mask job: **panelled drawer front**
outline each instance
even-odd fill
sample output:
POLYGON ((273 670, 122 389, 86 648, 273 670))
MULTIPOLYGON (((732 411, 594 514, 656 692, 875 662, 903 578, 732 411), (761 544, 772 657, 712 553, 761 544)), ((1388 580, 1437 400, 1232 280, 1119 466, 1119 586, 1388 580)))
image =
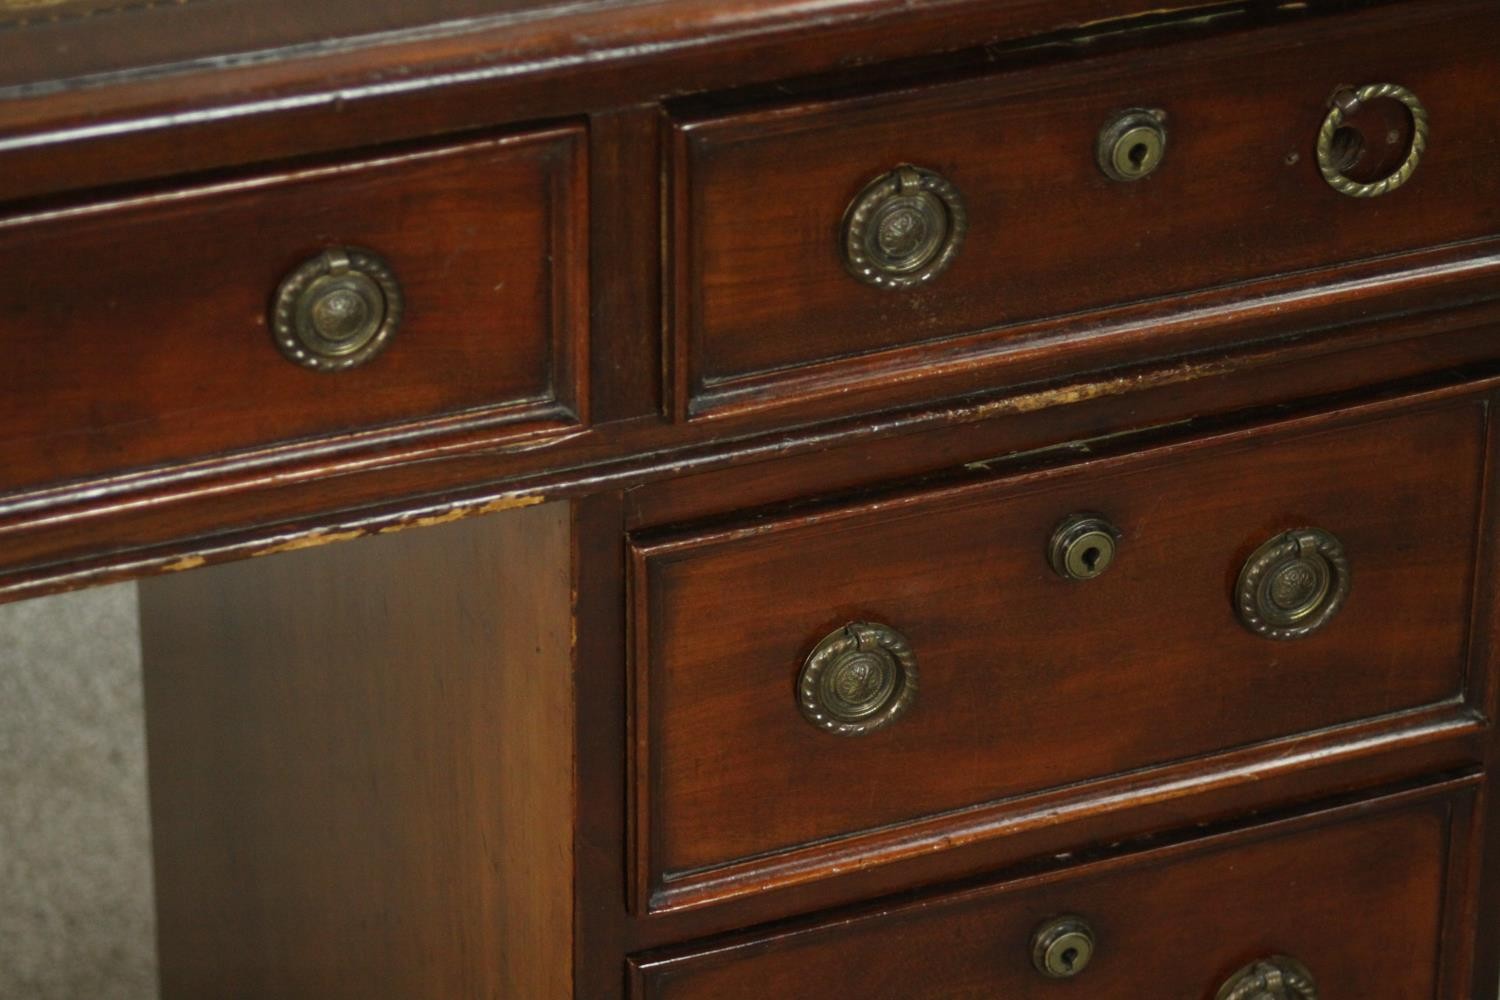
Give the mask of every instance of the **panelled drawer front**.
POLYGON ((732 863, 748 882, 781 851, 822 852, 821 842, 966 807, 1462 698, 1481 477, 1484 408, 1467 402, 1321 429, 1285 428, 1204 440, 928 494, 907 495, 708 532, 633 539, 636 648, 635 847, 640 903, 648 909, 673 905, 667 898, 732 863), (840 736, 817 726, 799 710, 799 670, 822 638, 854 621, 889 626, 908 640, 918 675, 915 700, 901 717, 863 736, 840 736), (1352 584, 1346 602, 1322 629, 1282 642, 1254 634, 1240 620, 1232 598, 1241 568, 1265 540, 1304 526, 1323 529, 1342 542, 1352 584), (1114 563, 1094 580, 1065 581, 1049 567, 1048 540, 1058 522, 1078 510, 1102 513, 1122 533, 1114 563))
MULTIPOLYGON (((1006 351, 1005 327, 1242 281, 1493 234, 1500 230, 1500 147, 1483 94, 1500 91, 1500 68, 1492 52, 1500 17, 1491 4, 1409 4, 1237 35, 890 94, 682 121, 677 124, 676 332, 689 414, 795 400, 821 386, 874 385, 893 365, 905 370, 917 362, 897 349, 928 342, 921 357, 951 363, 957 351, 1006 351), (868 182, 905 164, 933 171, 960 193, 968 228, 949 268, 925 284, 901 290, 873 287, 850 276, 841 255, 846 210, 868 182), (1430 112, 1431 141, 1407 185, 1379 198, 1352 198, 1336 192, 1321 176, 1315 153, 1319 131, 1337 87, 1381 82, 1407 86, 1430 112), (1096 140, 1111 118, 1132 107, 1165 111, 1167 148, 1156 172, 1134 183, 1111 180, 1096 162, 1096 140), (983 338, 935 343, 981 330, 996 331, 983 338)), ((1413 121, 1390 99, 1372 101, 1350 122, 1367 142, 1363 164, 1349 171, 1365 180, 1390 172, 1407 149, 1413 121)), ((1071 325, 1076 334, 1100 323, 1092 316, 1071 325)))
POLYGON ((632 964, 635 1000, 717 1000, 862 996, 921 999, 1066 997, 1131 1000, 1153 997, 1211 1000, 1246 965, 1281 955, 1298 961, 1321 996, 1417 999, 1468 996, 1453 982, 1459 949, 1440 961, 1445 915, 1461 907, 1461 898, 1445 896, 1445 882, 1464 895, 1471 797, 1462 791, 1452 797, 1384 803, 1217 837, 1209 841, 1086 866, 1081 871, 1037 878, 693 953, 640 959, 632 964), (1095 951, 1073 979, 1045 979, 1032 965, 1032 936, 1062 914, 1080 917, 1092 933, 1095 951))
POLYGON ((579 361, 586 344, 586 201, 582 129, 560 128, 521 136, 484 140, 187 189, 0 222, 0 336, 10 360, 0 378, 0 490, 64 480, 298 439, 383 427, 439 431, 456 424, 490 421, 525 428, 578 420, 579 361), (282 281, 302 263, 335 247, 372 252, 390 267, 405 303, 401 322, 382 352, 358 368, 314 372, 282 356, 272 332, 273 300, 282 281))

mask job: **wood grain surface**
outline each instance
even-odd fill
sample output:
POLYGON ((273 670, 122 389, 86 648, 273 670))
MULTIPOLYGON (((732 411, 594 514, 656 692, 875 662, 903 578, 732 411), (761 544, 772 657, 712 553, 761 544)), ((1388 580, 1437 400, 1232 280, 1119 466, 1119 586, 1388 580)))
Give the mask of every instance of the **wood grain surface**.
POLYGON ((573 701, 570 508, 556 503, 429 531, 247 562, 142 586, 142 633, 163 996, 170 998, 247 997, 555 998, 573 995, 573 701))
MULTIPOLYGON (((1487 40, 1500 34, 1496 10, 1409 9, 1398 5, 1356 21, 1335 20, 1158 47, 1144 63, 1134 53, 830 102, 814 100, 681 122, 676 131, 673 200, 673 324, 682 412, 692 415, 842 392, 929 360, 943 363, 978 354, 1003 380, 1007 341, 1025 347, 1039 335, 1025 324, 1067 314, 1069 333, 1088 334, 1091 313, 1132 302, 1493 234, 1500 228, 1500 143, 1473 94, 1500 90, 1500 73, 1487 40), (904 163, 935 171, 958 188, 968 213, 968 232, 951 268, 920 288, 895 291, 862 284, 847 273, 839 252, 845 210, 865 185, 904 163), (1409 185, 1380 199, 1355 199, 1334 192, 1317 170, 1314 143, 1331 95, 1344 82, 1398 82, 1416 91, 1439 125, 1409 185), (1093 156, 1097 134, 1122 108, 1163 109, 1169 138, 1161 167, 1141 182, 1121 183, 1104 176, 1093 156)), ((1348 122, 1367 144, 1364 161, 1349 172, 1369 181, 1392 171, 1408 149, 1412 128, 1404 107, 1376 101, 1348 122)))
MULTIPOLYGON (((1494 394, 1500 390, 1500 146, 1483 95, 1498 89, 1493 0, 1172 3, 1126 0, 212 0, 14 7, 0 24, 0 343, 0 600, 146 574, 142 610, 164 986, 168 996, 688 999, 746 996, 1207 996, 1233 968, 1273 948, 1302 956, 1332 995, 1470 1000, 1500 980, 1500 944, 1473 945, 1500 900, 1500 802, 1486 786, 1497 755, 1494 394), (384 253, 407 288, 408 324, 370 367, 328 378, 278 356, 263 323, 276 282, 302 259, 341 242, 384 253), (837 260, 838 221, 854 190, 903 160, 944 171, 961 187, 974 224, 956 267, 915 297, 862 289, 837 260), (819 637, 856 618, 888 622, 912 638, 923 681, 913 713, 869 739, 841 741, 806 724, 793 698, 796 670, 819 637), (1428 156, 1407 188, 1369 203, 1336 195, 1312 165, 1314 135, 1334 86, 1385 80, 1413 87, 1433 112, 1428 156), (1254 637, 1236 622, 1229 594, 1246 555, 1274 533, 1310 524, 1338 534, 1353 561, 1351 600, 1323 633, 1286 645, 1254 637), (1094 166, 1093 137, 1114 112, 1143 104, 1168 112, 1168 159, 1140 185, 1112 185, 1094 166), (1082 910, 1105 931, 1093 977, 1045 985, 1029 970, 1025 943, 1039 920, 1082 910), (1042 555, 1058 519, 1097 510, 1123 529, 1119 561, 1097 581, 1063 583, 1042 555)), ((1376 151, 1355 172, 1386 170, 1408 138, 1403 114, 1373 105, 1359 127, 1376 151)))
POLYGON ((1462 698, 1483 464, 1484 412, 1463 405, 1332 432, 1255 436, 1226 447, 1190 444, 927 494, 915 492, 713 530, 637 540, 633 564, 637 686, 636 832, 642 895, 662 904, 713 867, 1018 795, 1462 698), (821 637, 853 620, 888 624, 910 640, 921 678, 915 707, 891 726, 857 739, 830 735, 804 720, 794 698, 799 667, 821 637), (1345 543, 1353 579, 1349 603, 1324 630, 1300 641, 1274 642, 1253 635, 1236 620, 1230 593, 1244 560, 1260 543, 1297 526, 1325 528, 1345 543), (1123 533, 1116 563, 1095 581, 1064 582, 1048 566, 1044 553, 1054 525, 1077 511, 1099 511, 1123 533))
POLYGON ((575 422, 584 411, 587 281, 586 156, 578 129, 561 129, 287 171, 0 221, 0 331, 13 358, 0 380, 0 490, 170 462, 183 462, 279 441, 340 434, 345 446, 372 430, 451 430, 454 424, 521 424, 524 430, 575 422), (405 316, 386 351, 362 367, 337 373, 308 371, 282 357, 269 330, 271 303, 284 276, 332 246, 368 250, 387 260, 403 290, 405 316))
POLYGON ((1285 953, 1307 965, 1323 995, 1459 1000, 1469 994, 1444 975, 1443 935, 1456 909, 1445 894, 1450 856, 1465 871, 1473 797, 1461 789, 1450 797, 1378 802, 1171 849, 1084 866, 1081 870, 870 911, 848 918, 706 948, 700 953, 638 958, 633 963, 635 1000, 749 1000, 772 996, 795 1000, 851 995, 947 998, 1083 996, 1105 1000, 1137 1000, 1147 996, 1212 997, 1224 981, 1247 963, 1285 953), (1072 980, 1047 980, 1031 966, 1030 941, 1035 928, 1061 914, 1079 914, 1093 925, 1098 947, 1088 967, 1072 980))

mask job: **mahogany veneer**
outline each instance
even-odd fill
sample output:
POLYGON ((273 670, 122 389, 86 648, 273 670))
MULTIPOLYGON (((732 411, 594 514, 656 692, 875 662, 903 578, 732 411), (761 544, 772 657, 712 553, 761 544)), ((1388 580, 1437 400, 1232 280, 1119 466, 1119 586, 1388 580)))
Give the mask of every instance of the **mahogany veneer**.
MULTIPOLYGON (((1121 0, 391 0, 0 3, 0 446, 0 598, 140 576, 163 989, 167 996, 696 1000, 754 996, 1215 996, 1239 967, 1285 959, 1328 997, 1481 1000, 1500 982, 1500 798, 1494 796, 1500 379, 1500 141, 1492 117, 1500 21, 1490 0, 1138 3, 1121 0), (314 373, 281 356, 270 330, 277 283, 301 262, 342 246, 379 254, 401 281, 406 312, 387 349, 359 368, 314 373), (839 736, 814 679, 851 622, 887 625, 909 641, 920 681, 883 729, 839 736), (883 175, 910 197, 921 177, 932 170, 961 194, 967 230, 948 267, 912 289, 874 288, 868 262, 942 230, 930 205, 883 231, 851 203, 883 175), (1310 561, 1264 594, 1316 594, 1316 632, 1275 640, 1248 629, 1240 570, 1264 542, 1295 528, 1302 558, 1336 535, 1331 590, 1310 561), (1156 171, 1127 184, 1099 167, 1098 130, 1131 107, 1165 111, 1167 150, 1156 171), (1403 187, 1378 197, 1348 198, 1319 172, 1317 135, 1333 101, 1365 146, 1339 170, 1369 184, 1426 144, 1403 187), (1087 511, 1118 529, 1115 560, 1093 580, 1060 579, 1048 543, 1063 518, 1087 511), (1069 913, 1090 925, 1093 960, 1051 980, 1031 935, 1069 913), (1346 86, 1410 87, 1431 125, 1392 99, 1353 104, 1346 86)), ((879 689, 857 658, 839 693, 879 689)))
POLYGON ((1443 936, 1462 915, 1447 888, 1467 876, 1473 855, 1473 789, 1460 784, 1442 796, 1425 791, 1117 858, 931 900, 882 907, 825 924, 802 926, 684 954, 662 953, 633 960, 633 996, 655 1000, 749 1000, 769 996, 835 996, 839 995, 1039 998, 1073 995, 1123 1000, 1154 996, 1209 997, 1238 967, 1263 956, 1297 951, 1320 980, 1338 983, 1344 995, 1394 998, 1442 995, 1462 972, 1441 951, 1443 936), (1062 912, 1084 915, 1107 943, 1076 982, 1057 983, 1039 977, 1024 950, 1008 946, 1062 912))
MULTIPOLYGON (((1029 793, 1375 718, 1443 705, 1462 713, 1468 702, 1468 619, 1482 482, 1485 410, 1469 402, 1429 412, 1167 446, 955 488, 890 495, 702 532, 632 539, 638 745, 634 772, 640 901, 651 908, 712 901, 725 882, 702 883, 729 862, 746 881, 773 884, 790 848, 813 859, 847 836, 880 843, 897 823, 1007 799, 1001 814, 1025 810, 1029 793), (799 667, 820 638, 848 622, 879 622, 909 639, 921 674, 915 704, 898 723, 858 739, 831 738, 789 709, 799 667), (1300 642, 1278 643, 1254 635, 1237 621, 1230 591, 1250 551, 1282 530, 1325 527, 1344 543, 1354 578, 1347 605, 1326 628, 1300 642), (1048 566, 1044 548, 1055 524, 1076 511, 1100 511, 1121 533, 1116 561, 1097 580, 1064 581, 1048 566)), ((955 832, 995 822, 994 808, 945 822, 955 832)), ((858 844, 840 844, 841 857, 861 857, 858 844)))
POLYGON ((584 403, 587 229, 586 161, 580 129, 569 128, 316 165, 0 219, 0 268, 13 277, 0 286, 6 341, 14 355, 0 385, 0 486, 6 490, 178 461, 211 459, 231 450, 335 434, 345 448, 374 430, 433 433, 461 425, 507 424, 511 432, 578 422, 584 403), (405 298, 404 320, 386 350, 366 366, 331 377, 287 363, 272 346, 268 305, 281 280, 306 259, 334 246, 374 250, 390 264, 405 298), (44 273, 67 275, 67 282, 48 288, 16 277, 44 273))
MULTIPOLYGON (((1478 95, 1500 89, 1500 71, 1490 42, 1500 34, 1500 17, 1491 4, 1460 9, 1393 5, 1356 22, 1333 20, 1157 48, 1146 62, 1135 53, 998 73, 960 82, 680 120, 674 126, 674 345, 686 414, 765 405, 769 396, 792 406, 834 381, 843 391, 921 362, 975 355, 1004 379, 1008 343, 1032 333, 1029 323, 1064 315, 1069 332, 1107 321, 1110 306, 1492 234, 1500 227, 1500 182, 1491 166, 1500 144, 1478 95), (873 176, 907 162, 940 172, 963 196, 969 231, 952 269, 930 284, 897 296, 850 280, 834 249, 844 207, 873 176), (1420 93, 1440 131, 1418 185, 1366 204, 1331 197, 1308 147, 1338 86, 1370 77, 1374 68, 1420 93), (1103 175, 1091 155, 1096 135, 1115 113, 1135 107, 1161 110, 1168 138, 1162 165, 1144 182, 1122 184, 1103 175)), ((1374 102, 1349 121, 1367 147, 1352 175, 1371 180, 1395 169, 1411 139, 1411 119, 1395 101, 1374 102)))

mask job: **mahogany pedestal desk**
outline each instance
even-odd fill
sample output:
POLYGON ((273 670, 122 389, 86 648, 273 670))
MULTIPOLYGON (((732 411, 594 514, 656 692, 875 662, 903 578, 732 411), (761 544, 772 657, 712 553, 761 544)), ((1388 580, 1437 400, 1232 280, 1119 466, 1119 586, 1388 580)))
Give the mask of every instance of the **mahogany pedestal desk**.
POLYGON ((1102 0, 0 0, 0 590, 7 599, 140 577, 162 986, 167 997, 708 999, 853 997, 1277 1000, 1493 997, 1500 969, 1496 754, 1495 403, 1500 365, 1500 5, 1482 0, 1304 3, 1102 0))

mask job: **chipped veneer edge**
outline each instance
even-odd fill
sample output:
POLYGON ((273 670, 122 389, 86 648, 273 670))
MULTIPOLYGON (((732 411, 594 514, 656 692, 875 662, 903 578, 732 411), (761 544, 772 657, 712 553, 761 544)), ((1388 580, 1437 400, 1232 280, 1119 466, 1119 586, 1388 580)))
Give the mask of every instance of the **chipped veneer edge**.
POLYGON ((1057 406, 1067 405, 1099 398, 1120 395, 1131 391, 1156 387, 1234 372, 1240 366, 1231 361, 1183 364, 1142 374, 1125 375, 1094 382, 1079 383, 1013 396, 976 407, 972 412, 964 414, 966 419, 983 418, 1002 413, 1028 413, 1057 406))
POLYGON ((390 534, 418 527, 428 527, 457 521, 465 518, 538 505, 545 502, 546 497, 539 495, 521 495, 501 498, 481 504, 456 507, 440 514, 426 515, 398 522, 379 528, 377 534, 390 534))
MULTIPOLYGON (((249 557, 254 558, 308 549, 373 535, 386 535, 414 528, 429 527, 453 522, 470 517, 537 505, 546 501, 542 495, 503 496, 488 502, 455 507, 438 514, 420 515, 379 527, 342 529, 328 528, 315 529, 251 551, 249 557)), ((163 567, 168 570, 188 569, 203 565, 206 560, 201 556, 189 556, 163 567)))

